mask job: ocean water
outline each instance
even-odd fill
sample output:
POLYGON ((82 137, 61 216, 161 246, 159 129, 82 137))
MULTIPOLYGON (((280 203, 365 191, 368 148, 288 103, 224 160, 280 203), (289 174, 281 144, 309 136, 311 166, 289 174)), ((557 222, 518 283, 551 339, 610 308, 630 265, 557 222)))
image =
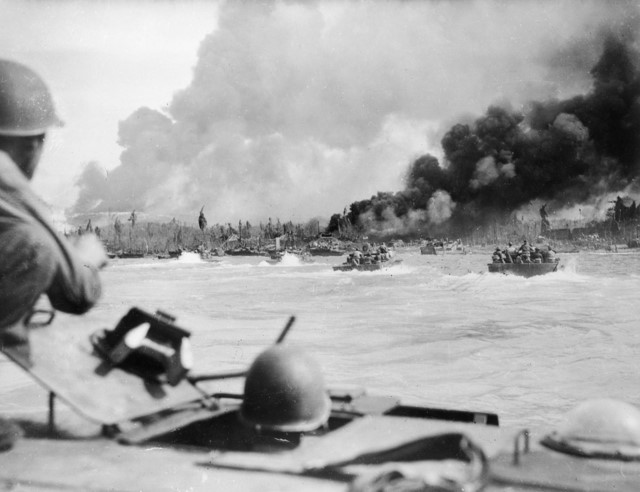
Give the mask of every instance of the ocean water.
MULTIPOLYGON (((370 393, 395 395, 408 404, 496 412, 502 425, 543 429, 556 427, 566 412, 585 399, 600 397, 619 398, 640 406, 639 373, 640 328, 638 302, 640 290, 640 255, 632 252, 560 254, 561 271, 529 279, 487 273, 488 252, 427 257, 408 247, 397 252, 402 265, 378 272, 334 272, 331 267, 344 259, 315 257, 309 265, 291 257, 274 266, 259 257, 224 257, 209 263, 190 253, 176 260, 142 259, 113 261, 103 272, 105 291, 103 299, 87 318, 87 325, 113 326, 133 305, 152 311, 160 309, 176 316, 179 325, 191 330, 197 369, 204 372, 246 368, 255 356, 275 340, 291 315, 297 318, 285 342, 303 347, 322 366, 327 386, 365 387, 370 393)), ((0 392, 5 392, 0 412, 12 406, 9 398, 17 387, 34 384, 6 361, 0 359, 0 392)))

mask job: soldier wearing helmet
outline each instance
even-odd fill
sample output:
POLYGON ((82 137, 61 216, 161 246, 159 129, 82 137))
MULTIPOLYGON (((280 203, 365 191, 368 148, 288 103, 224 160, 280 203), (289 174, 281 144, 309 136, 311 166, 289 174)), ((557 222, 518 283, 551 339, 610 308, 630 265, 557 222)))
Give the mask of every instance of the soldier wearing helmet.
POLYGON ((528 243, 526 239, 525 239, 522 244, 518 251, 520 254, 521 259, 523 263, 530 263, 530 256, 532 249, 530 245, 528 243))
MULTIPOLYGON (((49 90, 43 80, 29 68, 19 63, 0 59, 0 345, 28 344, 28 334, 24 321, 40 296, 46 293, 53 307, 62 311, 79 314, 86 311, 95 304, 102 292, 97 270, 106 264, 106 255, 101 243, 92 235, 85 233, 74 246, 58 234, 48 216, 48 212, 29 186, 41 156, 47 130, 52 126, 60 125, 49 90)), ((21 432, 16 424, 0 418, 0 451, 9 450, 21 432)))
POLYGON ((556 451, 588 458, 608 459, 626 461, 637 461, 640 457, 640 409, 633 405, 624 401, 610 398, 599 398, 582 402, 569 412, 564 421, 557 430, 547 435, 541 442, 545 446, 556 451))
POLYGON ((549 244, 547 247, 546 253, 545 262, 554 263, 556 260, 556 253, 549 244))
POLYGON ((504 260, 503 255, 499 247, 496 247, 492 255, 492 259, 493 263, 504 263, 504 260))
POLYGON ((54 107, 51 95, 44 81, 28 67, 16 62, 0 59, 0 344, 26 340, 26 333, 20 322, 42 294, 46 293, 53 307, 61 311, 79 314, 86 311, 95 304, 102 292, 97 270, 106 264, 106 255, 101 243, 91 234, 82 235, 76 245, 72 244, 58 234, 48 217, 49 213, 29 185, 39 162, 48 128, 61 124, 54 107))
POLYGON ((505 254, 505 262, 509 263, 513 263, 515 258, 517 255, 517 251, 512 242, 508 242, 507 249, 506 247, 505 254))

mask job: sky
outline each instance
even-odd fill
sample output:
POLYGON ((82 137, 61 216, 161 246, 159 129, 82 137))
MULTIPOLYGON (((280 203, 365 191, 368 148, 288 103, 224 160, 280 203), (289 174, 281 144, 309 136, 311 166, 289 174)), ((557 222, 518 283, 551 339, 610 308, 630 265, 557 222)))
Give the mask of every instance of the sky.
POLYGON ((22 1, 0 0, 0 15, 3 27, 0 31, 0 57, 24 62, 42 76, 48 84, 64 126, 50 131, 41 163, 33 184, 36 190, 58 215, 74 203, 77 193, 75 182, 88 161, 97 161, 106 170, 117 168, 122 147, 118 145, 118 124, 139 107, 145 105, 160 110, 168 104, 174 92, 188 84, 196 61, 198 47, 205 36, 216 28, 218 3, 206 1, 160 1, 42 0, 22 1))
POLYGON ((3 28, 0 32, 0 56, 22 61, 40 73, 49 84, 65 126, 51 131, 34 187, 55 211, 66 211, 70 220, 95 212, 127 213, 134 208, 144 217, 195 219, 202 206, 209 222, 265 221, 270 217, 301 222, 316 216, 326 217, 378 192, 402 190, 409 163, 427 152, 441 158, 440 140, 453 123, 472 119, 496 102, 518 108, 533 100, 564 98, 590 89, 589 70, 600 54, 603 29, 616 28, 638 15, 638 5, 628 2, 571 1, 379 1, 251 2, 42 0, 17 2, 0 0, 3 28))

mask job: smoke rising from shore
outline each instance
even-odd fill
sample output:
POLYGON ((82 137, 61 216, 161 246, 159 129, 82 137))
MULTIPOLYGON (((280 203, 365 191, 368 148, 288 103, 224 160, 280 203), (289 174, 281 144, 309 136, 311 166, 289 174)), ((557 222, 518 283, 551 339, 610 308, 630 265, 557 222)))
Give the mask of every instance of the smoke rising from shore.
MULTIPOLYGON (((331 213, 358 199, 382 190, 402 190, 407 166, 422 154, 447 155, 447 146, 439 143, 454 121, 461 121, 461 115, 479 114, 497 100, 508 101, 517 109, 531 100, 563 100, 588 91, 592 83, 589 71, 599 58, 608 26, 630 30, 638 15, 632 3, 581 2, 578 10, 574 1, 548 3, 541 8, 539 2, 431 2, 308 3, 258 2, 231 2, 221 5, 217 28, 202 42, 190 86, 177 91, 165 111, 142 107, 120 123, 118 140, 123 149, 120 162, 104 176, 97 163, 90 163, 78 180, 80 195, 71 213, 138 210, 150 214, 194 218, 204 202, 211 222, 242 219, 263 220, 269 216, 298 220, 331 213)), ((435 175, 408 184, 424 193, 407 205, 407 210, 424 210, 436 220, 466 208, 455 203, 471 203, 462 187, 479 192, 508 179, 525 179, 508 156, 481 152, 457 174, 435 175), (428 203, 439 188, 431 189, 439 179, 453 179, 457 186, 428 203)), ((559 132, 578 138, 584 134, 585 122, 556 114, 551 123, 559 132)), ((539 145, 544 132, 539 125, 548 124, 545 105, 530 122, 529 145, 539 145)), ((508 196, 507 207, 517 207, 519 200, 508 196)), ((520 122, 496 122, 513 130, 520 122)), ((495 113, 495 119, 511 117, 495 113)), ((478 206, 502 206, 497 202, 478 206)), ((487 118, 487 133, 493 121, 487 118)))
MULTIPOLYGON (((431 219, 421 228, 437 225, 450 218, 449 229, 464 231, 515 215, 519 217, 536 215, 543 202, 549 205, 555 219, 603 220, 612 200, 618 196, 627 197, 629 202, 640 195, 640 138, 640 57, 636 40, 624 32, 609 32, 602 44, 600 56, 589 72, 593 80, 592 88, 585 94, 562 100, 556 99, 531 103, 523 109, 514 109, 509 105, 491 105, 485 114, 470 122, 454 124, 441 140, 444 155, 441 162, 435 157, 427 154, 414 161, 407 175, 405 190, 352 204, 349 218, 354 223, 362 213, 388 206, 401 216, 407 210, 426 209, 431 219)), ((379 221, 386 220, 378 212, 379 221)))

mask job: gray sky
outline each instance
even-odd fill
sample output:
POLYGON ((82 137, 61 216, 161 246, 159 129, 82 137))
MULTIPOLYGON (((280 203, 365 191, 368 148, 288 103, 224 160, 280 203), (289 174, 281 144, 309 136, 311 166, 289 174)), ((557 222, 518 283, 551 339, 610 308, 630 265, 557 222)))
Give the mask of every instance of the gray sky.
POLYGON ((121 148, 117 143, 118 123, 142 105, 160 109, 170 101, 173 92, 187 85, 197 58, 197 49, 204 36, 215 29, 218 6, 214 1, 121 1, 49 0, 27 1, 0 0, 0 16, 2 23, 0 34, 0 56, 28 64, 48 82, 65 127, 51 130, 39 171, 34 181, 37 191, 58 211, 72 204, 76 194, 73 183, 87 161, 97 160, 107 169, 118 166, 121 148))
POLYGON ((30 64, 49 82, 66 127, 53 131, 34 186, 57 211, 73 205, 79 192, 74 184, 88 161, 103 174, 88 180, 87 196, 98 196, 103 180, 110 188, 99 200, 112 211, 134 206, 143 213, 184 217, 196 214, 203 205, 210 223, 237 219, 262 220, 269 216, 296 221, 340 211, 351 203, 379 191, 397 191, 403 187, 403 175, 412 160, 428 151, 439 157, 441 136, 453 123, 480 115, 493 102, 507 102, 517 109, 531 99, 564 98, 590 89, 589 69, 598 57, 603 28, 615 28, 637 14, 637 6, 627 2, 566 1, 469 1, 273 2, 53 1, 16 2, 0 0, 4 30, 0 31, 0 55, 30 64), (125 137, 118 145, 118 122, 127 121, 125 137), (130 115, 145 105, 153 111, 144 118, 130 115), (162 156, 148 151, 162 146, 162 156), (128 150, 121 164, 119 153, 128 150))

